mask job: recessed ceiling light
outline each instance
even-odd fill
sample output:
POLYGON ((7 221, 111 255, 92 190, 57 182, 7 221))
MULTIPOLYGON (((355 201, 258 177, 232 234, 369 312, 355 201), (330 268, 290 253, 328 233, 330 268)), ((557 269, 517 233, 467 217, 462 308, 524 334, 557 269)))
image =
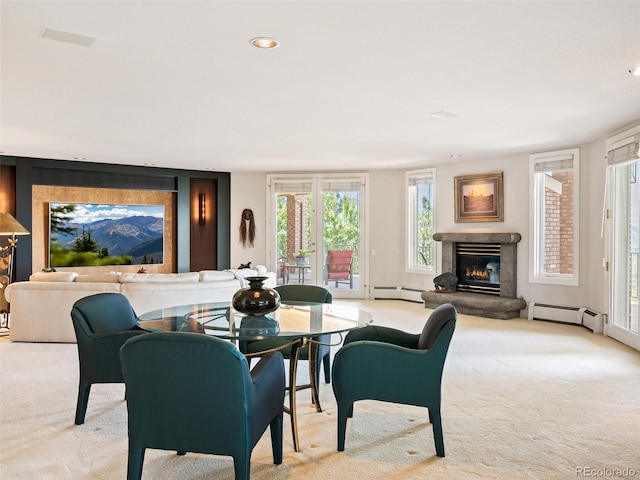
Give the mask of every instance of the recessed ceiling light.
POLYGON ((628 71, 629 74, 636 76, 640 76, 640 65, 637 66, 629 70, 628 71))
POLYGON ((443 119, 450 119, 459 117, 461 115, 450 112, 444 111, 440 111, 429 114, 429 116, 434 118, 443 119))
POLYGON ((272 38, 264 37, 258 37, 251 39, 250 43, 254 46, 258 48, 265 49, 271 49, 275 48, 279 45, 278 41, 272 38))
POLYGON ((151 162, 145 162, 144 165, 147 166, 156 166, 156 164, 151 162))
POLYGON ((82 156, 74 156, 74 158, 73 156, 74 160, 86 160, 86 157, 82 156))
POLYGON ((205 170, 208 171, 216 171, 216 168, 212 167, 206 167, 205 170))
POLYGON ((455 159, 460 158, 463 156, 460 154, 451 154, 450 157, 451 159, 455 159))

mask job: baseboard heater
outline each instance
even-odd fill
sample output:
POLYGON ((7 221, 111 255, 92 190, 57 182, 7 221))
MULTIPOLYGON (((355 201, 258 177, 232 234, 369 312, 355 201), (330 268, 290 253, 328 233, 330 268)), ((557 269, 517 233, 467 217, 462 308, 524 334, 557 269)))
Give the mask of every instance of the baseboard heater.
POLYGON ((421 295, 423 290, 404 287, 399 287, 373 286, 371 292, 373 299, 387 299, 404 300, 412 302, 421 303, 423 302, 421 295))
POLYGON ((590 329, 595 333, 602 333, 605 315, 585 307, 580 307, 542 303, 536 302, 530 302, 528 309, 528 316, 529 320, 541 320, 572 324, 582 325, 590 329))

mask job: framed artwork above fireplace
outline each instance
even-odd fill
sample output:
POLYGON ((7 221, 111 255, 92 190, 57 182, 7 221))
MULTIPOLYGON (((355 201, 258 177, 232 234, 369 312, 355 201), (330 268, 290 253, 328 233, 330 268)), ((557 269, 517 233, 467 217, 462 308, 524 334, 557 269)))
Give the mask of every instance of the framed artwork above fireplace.
POLYGON ((460 176, 454 177, 455 211, 455 222, 504 222, 503 205, 503 172, 490 172, 488 173, 460 176))

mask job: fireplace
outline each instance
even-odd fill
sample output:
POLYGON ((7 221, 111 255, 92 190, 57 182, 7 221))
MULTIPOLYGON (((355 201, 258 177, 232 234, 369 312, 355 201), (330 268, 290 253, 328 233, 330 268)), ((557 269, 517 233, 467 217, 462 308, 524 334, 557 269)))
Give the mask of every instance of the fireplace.
POLYGON ((500 295, 500 261, 501 255, 499 243, 456 243, 455 249, 456 261, 456 271, 455 273, 458 278, 458 291, 481 293, 496 295, 500 295))
POLYGON ((434 308, 444 303, 451 303, 462 313, 492 318, 506 319, 519 317, 522 309, 526 308, 526 302, 521 298, 517 298, 517 244, 522 237, 517 233, 437 233, 433 235, 434 240, 442 242, 442 272, 451 272, 459 278, 456 292, 446 292, 442 290, 425 290, 421 295, 427 308, 434 308))

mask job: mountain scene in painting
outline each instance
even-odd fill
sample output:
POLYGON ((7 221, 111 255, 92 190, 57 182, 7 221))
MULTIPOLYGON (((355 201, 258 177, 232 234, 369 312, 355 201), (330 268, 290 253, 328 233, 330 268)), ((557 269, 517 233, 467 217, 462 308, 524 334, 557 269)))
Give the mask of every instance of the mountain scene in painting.
POLYGON ((80 266, 128 265, 163 263, 164 208, 160 206, 85 204, 61 203, 50 203, 50 267, 80 266))

